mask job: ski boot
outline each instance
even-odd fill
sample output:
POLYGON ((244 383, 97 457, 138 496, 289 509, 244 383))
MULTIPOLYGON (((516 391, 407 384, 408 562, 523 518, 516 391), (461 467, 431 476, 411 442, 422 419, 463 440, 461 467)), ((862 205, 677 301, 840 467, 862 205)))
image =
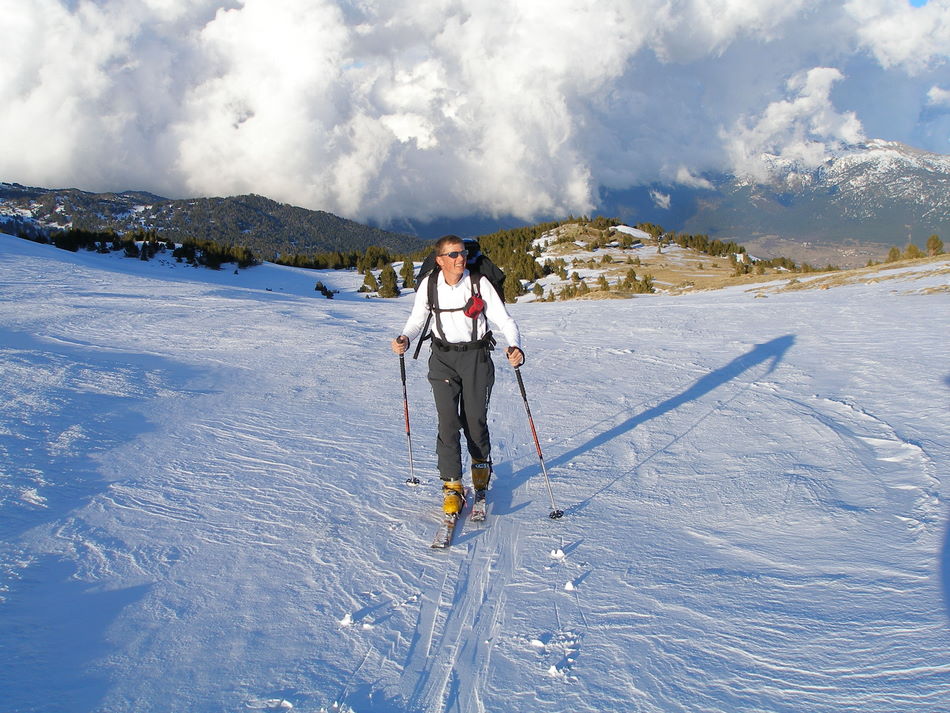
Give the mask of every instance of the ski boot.
POLYGON ((491 461, 473 458, 471 474, 473 487, 476 492, 484 492, 488 487, 492 472, 491 461))
POLYGON ((456 515, 461 512, 465 501, 464 496, 464 490, 461 479, 454 479, 456 480, 443 481, 443 510, 446 515, 456 515))

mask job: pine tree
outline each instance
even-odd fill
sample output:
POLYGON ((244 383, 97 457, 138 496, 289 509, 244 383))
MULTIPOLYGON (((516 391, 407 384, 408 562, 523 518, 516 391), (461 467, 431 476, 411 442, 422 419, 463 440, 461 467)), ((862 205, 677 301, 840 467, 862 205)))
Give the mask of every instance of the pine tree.
POLYGON ((906 247, 904 253, 904 259, 915 259, 923 257, 924 255, 920 248, 913 243, 909 243, 906 247))
POLYGON ((515 278, 516 277, 510 275, 505 279, 504 286, 504 301, 510 303, 514 303, 520 295, 525 294, 525 290, 520 280, 515 278))
POLYGON ((403 287, 407 289, 412 289, 416 287, 415 279, 414 264, 412 260, 406 258, 403 262, 400 274, 403 280, 403 287))
POLYGON ((394 269, 391 264, 387 264, 382 270, 380 277, 379 296, 385 298, 394 298, 399 296, 400 292, 397 283, 397 276, 394 269))
POLYGON ((359 292, 379 292, 379 285, 371 270, 367 270, 365 276, 363 285, 360 287, 359 292))
POLYGON ((934 234, 928 238, 926 245, 927 254, 931 256, 941 255, 944 251, 944 246, 943 242, 938 235, 934 234))

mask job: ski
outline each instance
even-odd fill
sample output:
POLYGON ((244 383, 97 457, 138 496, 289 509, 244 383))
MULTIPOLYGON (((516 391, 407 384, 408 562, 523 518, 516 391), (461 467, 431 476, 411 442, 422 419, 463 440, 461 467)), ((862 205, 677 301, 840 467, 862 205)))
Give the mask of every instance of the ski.
POLYGON ((470 520, 474 522, 485 522, 487 515, 487 509, 486 490, 479 490, 475 491, 470 520))
POLYGON ((438 529, 431 545, 435 549, 447 549, 451 544, 454 532, 460 518, 459 514, 444 514, 442 518, 438 529))

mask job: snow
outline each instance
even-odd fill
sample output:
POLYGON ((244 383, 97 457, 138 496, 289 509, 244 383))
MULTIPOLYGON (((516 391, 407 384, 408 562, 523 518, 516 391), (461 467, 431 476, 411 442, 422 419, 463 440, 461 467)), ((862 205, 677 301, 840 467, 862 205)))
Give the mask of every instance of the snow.
POLYGON ((653 238, 649 233, 633 227, 622 225, 614 226, 613 230, 626 234, 638 239, 645 240, 653 238))
POLYGON ((366 300, 355 272, 310 272, 272 265, 217 271, 63 250, 0 236, 0 697, 9 711, 348 711, 352 713, 437 711, 866 712, 938 711, 950 701, 950 555, 947 548, 948 374, 945 354, 950 312, 946 273, 908 271, 891 279, 818 290, 776 291, 763 301, 741 288, 670 297, 512 305, 526 339, 525 385, 562 520, 549 519, 550 502, 514 375, 498 358, 491 417, 496 467, 486 524, 463 523, 450 551, 427 547, 438 523, 433 413, 423 362, 407 361, 414 462, 422 487, 405 487, 408 466, 398 362, 388 348, 413 299, 366 300), (329 301, 312 289, 318 280, 341 293, 329 301))

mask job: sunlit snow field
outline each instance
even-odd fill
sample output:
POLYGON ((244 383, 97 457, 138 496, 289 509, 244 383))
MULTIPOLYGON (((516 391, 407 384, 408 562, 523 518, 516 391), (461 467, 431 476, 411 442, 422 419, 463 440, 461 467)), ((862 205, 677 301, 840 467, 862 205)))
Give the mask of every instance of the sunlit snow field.
POLYGON ((0 709, 18 713, 292 710, 367 713, 565 711, 861 713, 944 710, 950 700, 950 556, 947 552, 950 296, 946 271, 819 290, 772 293, 762 300, 739 288, 682 296, 512 305, 525 337, 527 362, 522 371, 561 519, 555 522, 514 373, 497 354, 491 424, 496 465, 487 524, 463 522, 450 551, 430 550, 440 499, 434 465, 434 415, 423 361, 407 361, 416 489, 405 486, 409 468, 398 360, 387 347, 408 314, 412 293, 395 300, 364 299, 356 272, 310 272, 271 265, 213 272, 161 258, 150 262, 64 251, 2 235, 0 258, 0 709), (313 290, 317 279, 341 292, 331 301, 313 290))

